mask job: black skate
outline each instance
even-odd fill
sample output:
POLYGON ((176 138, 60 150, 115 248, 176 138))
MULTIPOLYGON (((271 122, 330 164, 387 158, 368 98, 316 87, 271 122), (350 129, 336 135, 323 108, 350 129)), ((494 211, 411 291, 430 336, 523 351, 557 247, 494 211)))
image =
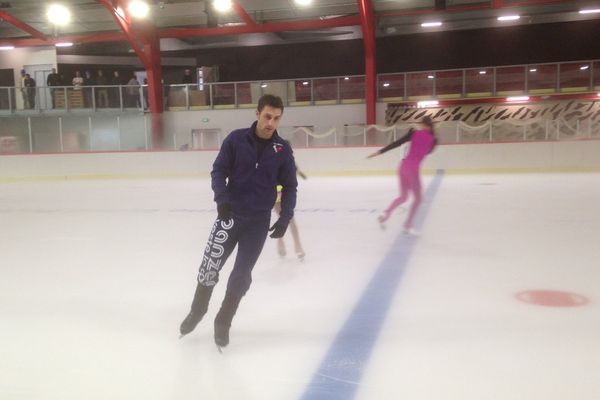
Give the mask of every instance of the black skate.
POLYGON ((230 326, 217 324, 215 321, 214 330, 214 338, 218 351, 222 353, 222 349, 227 346, 228 346, 229 342, 229 336, 230 326))
POLYGON ((190 333, 195 329, 198 324, 202 319, 205 313, 196 313, 190 310, 190 312, 183 321, 180 326, 180 340, 184 336, 190 333))
POLYGON ((190 311, 183 321, 180 326, 180 339, 193 331, 206 313, 208 308, 208 304, 212 293, 213 287, 206 287, 198 283, 190 311))
POLYGON ((228 346, 230 340, 229 335, 232 319, 236 312, 242 297, 241 295, 233 294, 228 291, 226 294, 220 309, 214 321, 214 337, 215 343, 219 352, 222 352, 222 348, 228 346))

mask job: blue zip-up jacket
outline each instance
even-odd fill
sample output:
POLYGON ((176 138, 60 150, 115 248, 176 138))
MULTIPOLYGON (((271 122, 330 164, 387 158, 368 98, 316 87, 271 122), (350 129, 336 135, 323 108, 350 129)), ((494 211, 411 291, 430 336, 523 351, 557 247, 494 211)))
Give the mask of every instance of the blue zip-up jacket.
POLYGON ((269 143, 264 149, 259 158, 257 140, 255 134, 256 121, 250 128, 234 130, 224 140, 214 164, 211 174, 214 199, 217 204, 230 203, 234 215, 253 218, 260 217, 269 217, 277 196, 277 184, 282 185, 281 217, 287 223, 293 217, 296 200, 297 182, 295 162, 292 149, 288 142, 282 139, 275 130, 269 143))

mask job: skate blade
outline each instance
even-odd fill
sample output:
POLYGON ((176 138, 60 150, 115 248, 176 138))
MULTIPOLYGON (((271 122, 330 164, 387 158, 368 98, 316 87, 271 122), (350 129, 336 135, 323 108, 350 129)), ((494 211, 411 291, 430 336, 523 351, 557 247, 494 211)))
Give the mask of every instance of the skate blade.
POLYGON ((296 254, 298 259, 300 260, 298 261, 304 261, 305 257, 305 253, 303 252, 299 252, 296 254))
POLYGON ((217 345, 216 344, 217 349, 220 354, 223 354, 223 348, 221 346, 217 345))

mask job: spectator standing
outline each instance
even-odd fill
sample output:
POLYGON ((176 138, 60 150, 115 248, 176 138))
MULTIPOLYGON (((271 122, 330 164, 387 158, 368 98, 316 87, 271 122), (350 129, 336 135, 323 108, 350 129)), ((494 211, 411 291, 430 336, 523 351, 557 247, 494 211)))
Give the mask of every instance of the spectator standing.
POLYGON ((144 110, 146 110, 149 108, 148 95, 148 79, 146 78, 144 78, 143 83, 144 84, 143 88, 144 106, 144 110))
POLYGON ((141 108, 140 99, 140 94, 139 92, 140 84, 136 77, 135 73, 133 73, 131 79, 128 81, 126 90, 127 94, 128 104, 129 107, 134 107, 141 108))
POLYGON ((91 71, 87 70, 85 72, 85 76, 83 80, 84 91, 85 105, 86 108, 91 108, 93 105, 93 88, 92 88, 95 84, 95 80, 93 76, 92 75, 91 71))
POLYGON ((26 84, 25 86, 26 75, 27 75, 25 70, 23 68, 20 72, 21 76, 21 91, 23 102, 23 108, 25 109, 29 109, 29 99, 26 84))
POLYGON ((96 91, 97 107, 102 108, 108 108, 109 106, 108 88, 106 87, 109 83, 107 77, 104 75, 102 70, 98 70, 97 73, 96 85, 99 86, 96 91))
POLYGON ((81 90, 84 82, 84 80, 82 76, 80 71, 76 71, 75 74, 74 78, 72 79, 72 83, 73 89, 78 91, 81 90))
POLYGON ((182 78, 182 84, 190 84, 194 83, 194 80, 192 75, 191 74, 191 70, 189 69, 185 69, 184 74, 184 75, 182 78))
POLYGON ((61 76, 57 73, 55 68, 52 68, 52 72, 47 76, 47 80, 46 85, 50 88, 50 92, 52 104, 52 109, 56 108, 56 97, 60 90, 61 89, 55 89, 51 87, 61 86, 63 85, 61 76))
POLYGON ((27 101, 27 108, 30 109, 34 109, 35 107, 36 89, 36 81, 28 74, 25 75, 24 84, 26 93, 27 101))
MULTIPOLYGON (((110 99, 111 107, 117 108, 121 108, 121 96, 123 95, 122 90, 120 86, 124 83, 123 82, 120 76, 119 71, 115 70, 114 69, 110 84, 114 87, 111 90, 111 94, 110 99)), ((125 106, 124 101, 122 106, 125 106)))

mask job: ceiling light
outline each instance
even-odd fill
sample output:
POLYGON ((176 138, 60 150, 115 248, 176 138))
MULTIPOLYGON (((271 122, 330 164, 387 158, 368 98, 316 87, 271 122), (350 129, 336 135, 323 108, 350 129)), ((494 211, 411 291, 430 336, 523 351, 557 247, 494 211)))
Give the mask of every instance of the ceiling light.
POLYGON ((73 43, 71 42, 57 42, 59 43, 55 43, 55 47, 69 47, 73 46, 73 43))
POLYGON ((383 87, 389 87, 390 85, 390 83, 389 82, 385 82, 384 84, 383 82, 383 87))
POLYGON ((434 79, 434 75, 428 75, 427 78, 430 79, 434 79))
POLYGON ((429 22, 423 23, 422 22, 421 27, 438 27, 442 25, 442 22, 437 21, 435 22, 429 22))
POLYGON ((305 81, 301 83, 306 86, 307 85, 310 83, 308 81, 305 81))
POLYGON ((518 15, 509 15, 505 16, 501 16, 496 19, 499 21, 512 21, 520 19, 520 16, 518 15))
POLYGON ((580 14, 585 14, 600 13, 600 9, 584 9, 579 11, 580 14))
POLYGON ((219 22, 218 27, 226 27, 243 26, 247 24, 244 22, 228 22, 226 23, 220 23, 219 22))
POLYGON ((528 72, 537 72, 537 68, 532 68, 528 70, 530 71, 528 72))
POLYGON ((346 81, 350 79, 349 77, 344 77, 344 81, 345 79, 346 81))
POLYGON ((261 88, 265 88, 269 85, 265 84, 261 84, 261 86, 260 84, 261 88))
POLYGON ((515 96, 511 97, 507 97, 506 100, 508 102, 520 102, 527 101, 529 100, 529 96, 515 96))
POLYGON ((589 67, 589 65, 584 65, 579 68, 581 70, 587 70, 589 67))
POLYGON ((480 76, 481 75, 484 75, 488 72, 484 70, 480 70, 482 71, 479 71, 480 76))
POLYGON ((295 0, 295 3, 300 6, 306 6, 311 4, 312 2, 312 0, 295 0))
POLYGON ((50 22, 56 25, 63 26, 68 24, 70 20, 71 15, 69 9, 63 5, 57 4, 53 4, 48 7, 47 12, 47 17, 50 22))
POLYGON ((128 10, 131 15, 132 16, 136 18, 145 18, 147 17, 149 12, 149 8, 148 4, 143 1, 139 0, 135 0, 130 2, 128 6, 128 10))
POLYGON ((417 103, 417 107, 420 108, 424 108, 437 106, 440 103, 436 100, 428 100, 426 101, 420 101, 417 103))
POLYGON ((226 12, 232 9, 232 1, 230 0, 213 0, 213 6, 217 11, 222 12, 226 12))
POLYGON ((10 50, 14 49, 14 46, 0 46, 0 50, 10 50))

